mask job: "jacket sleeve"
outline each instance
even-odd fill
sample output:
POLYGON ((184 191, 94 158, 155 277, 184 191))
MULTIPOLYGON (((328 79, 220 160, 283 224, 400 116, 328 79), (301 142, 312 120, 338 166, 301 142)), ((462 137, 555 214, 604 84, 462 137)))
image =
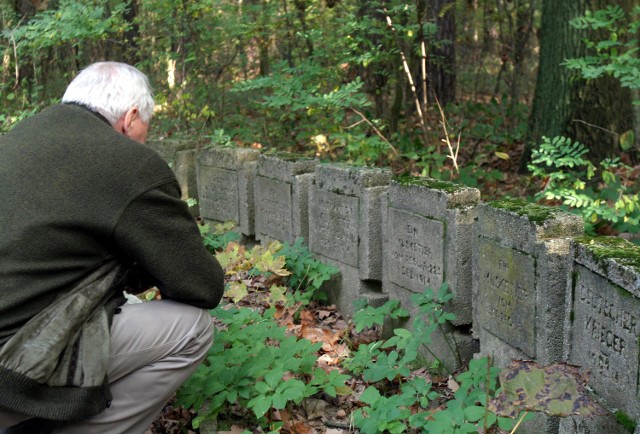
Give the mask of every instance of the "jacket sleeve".
POLYGON ((224 272, 214 256, 209 253, 204 246, 197 225, 188 210, 188 206, 180 197, 180 191, 177 182, 171 182, 145 192, 132 201, 122 213, 114 232, 116 248, 126 261, 135 263, 147 272, 157 281, 162 297, 203 308, 213 308, 218 305, 224 291, 224 272))

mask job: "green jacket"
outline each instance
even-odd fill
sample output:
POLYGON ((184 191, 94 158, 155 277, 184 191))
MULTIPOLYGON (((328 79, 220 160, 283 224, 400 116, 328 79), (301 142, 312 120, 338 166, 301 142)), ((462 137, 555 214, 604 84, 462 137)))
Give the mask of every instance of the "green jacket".
MULTIPOLYGON (((81 328, 94 324, 108 325, 121 298, 123 271, 137 264, 159 288, 163 297, 203 308, 214 308, 218 303, 223 293, 223 273, 217 261, 204 248, 197 227, 180 195, 180 189, 173 174, 166 164, 154 151, 115 132, 105 120, 84 108, 72 105, 55 105, 22 122, 0 139, 0 391, 0 407, 38 417, 57 420, 74 420, 88 417, 103 410, 109 398, 107 381, 97 371, 81 379, 72 368, 61 377, 59 366, 46 375, 27 361, 12 356, 16 350, 2 352, 4 345, 20 342, 42 315, 50 315, 60 303, 69 303, 70 308, 58 310, 59 324, 65 324, 64 316, 81 328), (102 291, 90 290, 91 300, 80 308, 71 300, 89 284, 99 286, 102 291), (77 321, 79 312, 86 316, 86 321, 77 321)), ((67 343, 61 354, 67 354, 69 344, 102 348, 109 336, 95 332, 92 343, 80 342, 77 328, 67 334, 67 343)))

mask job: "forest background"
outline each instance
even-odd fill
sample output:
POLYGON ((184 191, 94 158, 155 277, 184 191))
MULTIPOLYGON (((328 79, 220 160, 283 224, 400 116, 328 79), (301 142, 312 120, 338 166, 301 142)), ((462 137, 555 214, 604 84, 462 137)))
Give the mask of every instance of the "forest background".
POLYGON ((152 139, 197 139, 200 145, 247 146, 314 156, 322 160, 391 167, 396 175, 419 175, 458 182, 481 189, 484 199, 514 197, 559 206, 583 216, 588 233, 622 235, 636 241, 640 226, 638 188, 640 137, 640 60, 638 53, 640 2, 636 0, 232 0, 0 0, 2 68, 0 72, 1 128, 5 132, 21 119, 60 99, 66 85, 86 64, 104 59, 133 63, 150 76, 158 104, 151 131, 152 139))

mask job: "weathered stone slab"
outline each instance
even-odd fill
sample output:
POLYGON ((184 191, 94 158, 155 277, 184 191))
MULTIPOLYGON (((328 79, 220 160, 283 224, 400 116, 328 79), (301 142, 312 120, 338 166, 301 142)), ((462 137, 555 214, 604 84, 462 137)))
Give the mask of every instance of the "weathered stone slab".
MULTIPOLYGON (((437 292, 445 280, 455 297, 444 308, 456 315, 455 320, 442 326, 431 336, 432 344, 423 357, 431 363, 436 358, 447 368, 452 371, 464 365, 478 349, 477 342, 471 335, 468 327, 472 319, 471 274, 471 253, 472 231, 475 215, 475 208, 481 195, 478 190, 450 183, 427 178, 408 177, 394 180, 389 185, 388 204, 384 211, 383 228, 384 247, 383 252, 383 290, 391 298, 400 300, 413 316, 418 312, 409 302, 411 294, 424 292, 427 287, 437 292)), ((411 327, 412 320, 404 326, 411 327)))
POLYGON ((480 258, 477 272, 480 277, 478 284, 477 314, 476 318, 477 322, 494 335, 513 347, 532 357, 536 357, 536 329, 537 303, 535 291, 535 261, 533 256, 510 248, 505 247, 481 237, 478 241, 478 254, 480 258))
MULTIPOLYGON (((181 196, 183 200, 191 198, 196 199, 198 195, 197 190, 197 184, 195 168, 195 153, 198 146, 198 140, 154 139, 156 140, 148 140, 145 145, 154 150, 164 159, 175 174, 181 190, 181 196)), ((197 203, 189 209, 195 217, 199 214, 199 207, 197 203)))
POLYGON ((275 154, 273 155, 261 155, 257 165, 257 175, 255 181, 255 201, 256 239, 266 242, 273 240, 292 243, 300 236, 308 241, 308 209, 309 193, 315 174, 316 161, 287 154, 275 154))
POLYGON ((342 195, 327 191, 317 189, 312 191, 310 207, 311 226, 310 243, 312 251, 328 258, 336 260, 357 268, 359 264, 359 252, 360 198, 353 196, 342 195))
MULTIPOLYGON (((173 169, 181 189, 181 198, 184 200, 192 199, 197 199, 198 195, 195 162, 195 150, 186 150, 176 152, 175 157, 175 161, 173 169)), ((194 216, 199 216, 199 205, 196 200, 196 204, 191 206, 190 210, 194 216)))
MULTIPOLYGON (((630 420, 640 421, 640 248, 620 239, 595 238, 577 240, 572 247, 572 278, 569 284, 570 296, 567 307, 565 356, 569 363, 578 365, 591 372, 589 384, 606 409, 621 412, 630 420), (629 259, 636 262, 630 264, 629 259)), ((595 432, 603 427, 616 427, 617 421, 613 416, 596 421, 572 419, 561 423, 563 432, 595 432)), ((609 428, 609 432, 623 432, 624 427, 618 424, 617 428, 609 428)))
POLYGON ((380 281, 382 276, 382 201, 392 174, 388 169, 361 168, 339 164, 320 164, 316 167, 315 187, 311 189, 309 207, 309 245, 310 251, 359 269, 360 279, 380 281))
POLYGON ((384 244, 384 271, 383 288, 391 284, 420 294, 426 288, 438 289, 445 280, 455 296, 446 308, 456 315, 455 325, 470 324, 472 320, 471 273, 472 236, 476 213, 476 206, 480 199, 480 192, 476 189, 427 178, 404 178, 390 182, 388 206, 383 224, 384 244))
POLYGON ((351 314, 353 307, 350 302, 362 296, 385 297, 381 294, 382 262, 382 209, 391 175, 388 169, 361 168, 339 164, 318 164, 315 173, 315 183, 310 192, 309 205, 309 249, 321 260, 339 265, 341 277, 334 282, 332 301, 336 302, 347 316, 351 314))
POLYGON ((401 287, 420 294, 426 287, 438 289, 444 280, 444 222, 427 218, 414 214, 392 208, 389 209, 388 228, 391 233, 385 258, 387 262, 389 281, 401 287))
POLYGON ((490 355, 497 366, 508 366, 513 358, 533 359, 544 365, 562 360, 564 307, 566 298, 565 290, 569 276, 569 256, 570 238, 582 235, 583 221, 577 216, 565 213, 557 209, 526 204, 518 201, 504 201, 500 203, 482 204, 478 205, 478 218, 473 255, 473 288, 474 300, 473 313, 474 335, 480 339, 481 355, 490 355))
POLYGON ((216 147, 203 150, 198 153, 196 160, 196 166, 198 197, 201 216, 205 219, 217 222, 235 221, 242 235, 254 235, 254 182, 256 171, 256 162, 259 156, 259 152, 255 150, 239 148, 216 147))

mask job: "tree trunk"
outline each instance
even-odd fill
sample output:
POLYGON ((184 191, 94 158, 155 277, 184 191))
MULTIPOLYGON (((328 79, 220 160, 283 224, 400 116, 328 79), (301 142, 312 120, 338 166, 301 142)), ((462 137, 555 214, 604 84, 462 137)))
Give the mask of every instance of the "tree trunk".
MULTIPOLYGON (((525 174, 527 164, 530 159, 532 147, 539 143, 542 136, 553 137, 559 135, 566 135, 586 145, 590 150, 590 158, 597 159, 617 154, 617 134, 633 128, 633 112, 631 104, 631 92, 622 88, 616 80, 608 76, 587 82, 577 72, 570 70, 561 64, 567 59, 579 57, 584 54, 584 45, 581 41, 583 35, 568 24, 570 20, 583 14, 587 10, 597 10, 613 4, 621 4, 616 0, 543 0, 540 45, 540 56, 537 82, 529 124, 528 138, 520 164, 520 172, 525 174)), ((633 0, 626 0, 622 3, 628 3, 633 0)))
POLYGON ((542 136, 553 137, 559 135, 566 134, 572 108, 573 86, 580 81, 576 72, 570 70, 561 64, 565 59, 576 57, 580 40, 580 36, 577 31, 570 26, 569 21, 585 12, 586 0, 543 0, 540 34, 540 55, 537 79, 531 115, 530 114, 528 137, 520 164, 520 173, 525 173, 530 159, 532 147, 539 142, 542 136))
MULTIPOLYGON (((387 111, 385 95, 385 91, 388 85, 389 79, 396 64, 388 65, 386 62, 376 61, 365 66, 361 65, 357 67, 358 76, 362 77, 364 84, 364 90, 373 98, 374 104, 374 117, 379 118, 384 117, 387 111)), ((382 28, 386 28, 385 19, 385 15, 381 11, 381 5, 376 2, 369 0, 359 0, 358 5, 357 18, 364 22, 379 23, 382 28)), ((376 32, 369 32, 360 36, 369 40, 369 46, 374 47, 384 47, 384 36, 376 32)), ((363 42, 362 47, 363 51, 370 49, 363 42)))
MULTIPOLYGON (((437 29, 434 40, 428 55, 428 80, 430 92, 437 97, 442 105, 455 101, 456 95, 456 76, 455 43, 456 34, 455 23, 455 0, 430 0, 426 5, 427 20, 435 22, 437 29)), ((426 0, 421 0, 422 5, 426 0)))
POLYGON ((139 0, 132 0, 130 6, 125 10, 123 18, 130 26, 124 35, 125 53, 125 61, 132 64, 138 64, 141 60, 138 43, 139 33, 139 25, 137 19, 139 8, 139 0))

